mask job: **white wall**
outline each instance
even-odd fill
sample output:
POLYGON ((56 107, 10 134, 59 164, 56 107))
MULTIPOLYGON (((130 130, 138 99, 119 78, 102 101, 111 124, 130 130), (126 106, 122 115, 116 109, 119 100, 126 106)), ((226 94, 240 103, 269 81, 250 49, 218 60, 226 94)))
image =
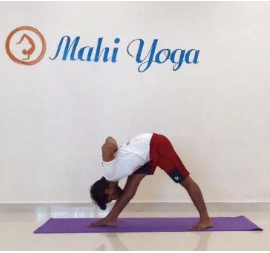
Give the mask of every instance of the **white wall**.
MULTIPOLYGON (((270 50, 269 46, 270 36, 270 3, 266 2, 128 2, 111 3, 83 2, 79 3, 27 2, 1 2, 0 7, 0 61, 1 71, 0 94, 0 202, 77 202, 89 200, 88 187, 101 176, 101 145, 108 135, 114 136, 120 144, 138 133, 149 132, 163 133, 169 137, 182 160, 202 189, 207 201, 270 201, 269 106, 270 79, 269 74, 270 50), (154 39, 159 39, 159 48, 194 48, 200 50, 200 63, 196 65, 185 65, 174 73, 171 64, 154 65, 142 74, 137 71, 138 64, 126 52, 127 43, 137 38, 143 38, 149 47, 154 39), (118 62, 114 64, 72 61, 48 60, 54 55, 60 39, 63 35, 80 36, 85 45, 94 45, 99 37, 103 37, 107 44, 112 46, 115 38, 120 37, 118 62), (8 35, 13 29, 24 25, 33 26, 43 33, 47 43, 47 51, 42 61, 36 65, 24 66, 13 63, 5 52, 5 42, 8 35)), ((161 171, 157 171, 155 175, 144 180, 135 201, 189 201, 186 193, 161 171)))

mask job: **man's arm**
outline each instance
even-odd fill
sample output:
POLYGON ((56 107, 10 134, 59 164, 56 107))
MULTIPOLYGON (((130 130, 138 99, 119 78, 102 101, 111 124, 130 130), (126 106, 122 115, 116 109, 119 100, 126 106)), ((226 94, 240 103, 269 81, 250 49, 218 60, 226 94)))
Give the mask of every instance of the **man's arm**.
POLYGON ((126 206, 135 195, 139 185, 141 181, 145 176, 145 174, 136 174, 128 177, 123 193, 120 197, 116 202, 114 206, 108 215, 103 219, 91 224, 91 226, 115 226, 117 222, 117 219, 120 214, 126 206))
POLYGON ((116 221, 118 217, 123 210, 130 201, 135 195, 141 181, 145 176, 145 174, 135 174, 128 177, 126 184, 123 190, 123 194, 120 197, 116 202, 110 213, 106 216, 116 221))
POLYGON ((103 161, 107 162, 111 161, 115 158, 114 153, 118 150, 118 146, 116 140, 113 138, 112 137, 108 137, 102 147, 102 155, 103 161))

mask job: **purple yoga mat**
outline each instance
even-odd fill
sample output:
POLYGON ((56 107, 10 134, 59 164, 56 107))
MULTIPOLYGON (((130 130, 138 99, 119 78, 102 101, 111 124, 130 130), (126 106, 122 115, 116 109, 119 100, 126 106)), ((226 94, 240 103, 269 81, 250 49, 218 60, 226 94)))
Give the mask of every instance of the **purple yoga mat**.
MULTIPOLYGON (((37 234, 44 233, 109 233, 140 232, 191 232, 190 227, 195 224, 198 220, 198 218, 166 218, 118 218, 118 227, 88 227, 88 223, 89 224, 99 219, 96 218, 53 218, 49 219, 46 223, 33 232, 37 234)), ((214 227, 204 231, 254 231, 256 230, 261 231, 263 230, 242 215, 237 217, 216 217, 212 218, 213 223, 214 227)))

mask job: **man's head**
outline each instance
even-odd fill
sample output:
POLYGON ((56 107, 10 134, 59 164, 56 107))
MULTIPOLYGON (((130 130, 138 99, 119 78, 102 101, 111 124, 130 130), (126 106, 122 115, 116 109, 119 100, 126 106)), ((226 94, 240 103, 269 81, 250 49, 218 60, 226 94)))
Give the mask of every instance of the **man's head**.
POLYGON ((123 191, 118 185, 117 183, 107 181, 103 176, 101 179, 97 181, 91 186, 90 191, 90 196, 96 205, 97 204, 102 210, 106 210, 107 206, 106 204, 114 200, 118 199, 121 195, 123 191))

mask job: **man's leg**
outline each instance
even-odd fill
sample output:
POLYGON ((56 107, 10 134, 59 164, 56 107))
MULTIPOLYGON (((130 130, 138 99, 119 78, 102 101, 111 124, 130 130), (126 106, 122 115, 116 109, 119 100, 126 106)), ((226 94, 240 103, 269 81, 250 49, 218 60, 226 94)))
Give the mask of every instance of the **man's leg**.
POLYGON ((162 136, 157 136, 158 140, 158 144, 155 148, 158 155, 158 161, 157 165, 162 169, 172 178, 174 182, 181 182, 181 184, 188 192, 190 196, 200 215, 200 222, 199 222, 191 228, 194 230, 201 230, 212 226, 212 223, 207 212, 206 206, 201 192, 199 186, 193 181, 189 175, 190 174, 187 170, 176 152, 173 147, 170 141, 166 137, 162 136))
POLYGON ((192 200, 200 215, 200 221, 191 228, 194 230, 202 230, 213 226, 213 225, 209 216, 207 210, 201 191, 199 187, 189 175, 188 177, 184 179, 185 180, 181 182, 181 185, 186 189, 190 196, 192 200))

